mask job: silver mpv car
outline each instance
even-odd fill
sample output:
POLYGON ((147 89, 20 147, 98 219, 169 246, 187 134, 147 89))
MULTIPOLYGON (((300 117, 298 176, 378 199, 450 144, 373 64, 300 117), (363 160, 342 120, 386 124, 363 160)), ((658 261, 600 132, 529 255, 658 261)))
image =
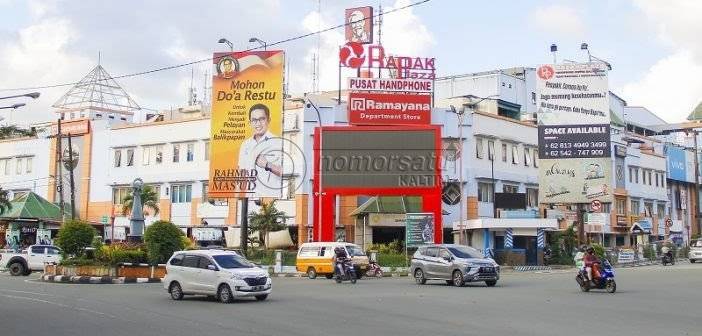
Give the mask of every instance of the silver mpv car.
POLYGON ((461 287, 467 282, 471 282, 484 281, 488 287, 495 286, 499 277, 500 266, 492 259, 483 257, 480 252, 473 248, 461 245, 445 244, 436 244, 419 247, 412 257, 410 269, 414 277, 417 284, 425 284, 427 280, 444 280, 447 284, 461 287))

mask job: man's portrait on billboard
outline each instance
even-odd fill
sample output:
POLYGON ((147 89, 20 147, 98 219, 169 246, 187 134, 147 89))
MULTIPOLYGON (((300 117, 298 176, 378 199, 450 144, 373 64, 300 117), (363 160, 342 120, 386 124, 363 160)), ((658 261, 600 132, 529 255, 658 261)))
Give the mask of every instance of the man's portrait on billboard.
POLYGON ((264 197, 270 197, 279 196, 282 183, 282 166, 281 162, 282 156, 282 144, 278 135, 272 134, 269 130, 269 125, 271 120, 269 107, 263 104, 255 104, 249 110, 249 124, 252 130, 252 135, 243 141, 239 154, 239 169, 256 170, 258 179, 256 180, 255 196, 264 197))

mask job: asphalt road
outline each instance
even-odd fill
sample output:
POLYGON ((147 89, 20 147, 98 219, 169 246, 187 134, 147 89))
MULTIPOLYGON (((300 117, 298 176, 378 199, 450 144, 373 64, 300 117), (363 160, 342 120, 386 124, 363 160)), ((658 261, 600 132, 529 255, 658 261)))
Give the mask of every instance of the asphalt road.
POLYGON ((25 335, 169 335, 354 335, 559 335, 702 335, 702 264, 681 264, 667 267, 658 266, 617 270, 618 291, 614 295, 603 292, 580 293, 572 272, 504 274, 496 287, 488 288, 481 284, 458 289, 439 282, 418 287, 408 278, 393 278, 362 280, 356 284, 337 284, 325 279, 309 280, 305 278, 274 278, 274 293, 264 302, 245 300, 226 305, 204 297, 188 297, 182 301, 172 301, 159 284, 97 285, 56 284, 37 282, 38 273, 27 277, 13 277, 0 272, 0 336, 25 335))

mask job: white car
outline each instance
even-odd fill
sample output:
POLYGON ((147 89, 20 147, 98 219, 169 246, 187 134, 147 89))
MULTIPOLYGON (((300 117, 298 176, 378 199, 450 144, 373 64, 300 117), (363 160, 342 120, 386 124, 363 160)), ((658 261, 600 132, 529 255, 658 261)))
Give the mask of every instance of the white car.
POLYGON ((7 268, 12 276, 28 275, 33 271, 43 271, 45 263, 57 263, 61 261, 61 250, 55 246, 49 245, 33 245, 19 253, 15 253, 10 251, 6 252, 0 252, 0 269, 7 268))
POLYGON ((254 297, 260 301, 265 300, 271 292, 272 286, 271 280, 267 272, 253 264, 235 252, 220 250, 193 250, 175 252, 166 265, 166 275, 163 280, 164 288, 169 292, 172 299, 179 300, 185 295, 201 295, 216 296, 221 303, 228 303, 239 297, 254 297))

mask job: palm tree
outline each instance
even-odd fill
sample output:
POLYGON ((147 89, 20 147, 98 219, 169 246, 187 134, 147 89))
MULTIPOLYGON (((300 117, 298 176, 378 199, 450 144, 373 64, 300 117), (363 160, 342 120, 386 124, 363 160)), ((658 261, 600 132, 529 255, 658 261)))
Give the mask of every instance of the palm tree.
POLYGON ((7 190, 2 190, 4 189, 0 188, 0 215, 11 209, 11 204, 9 198, 9 194, 7 190))
MULTIPOLYGON (((141 197, 141 202, 143 207, 152 209, 154 211, 154 215, 158 214, 160 210, 159 206, 160 196, 152 186, 146 185, 142 188, 141 197)), ((122 212, 125 216, 131 211, 133 204, 133 189, 129 194, 122 199, 122 212)))
POLYGON ((250 212, 249 227, 250 232, 259 232, 259 239, 264 245, 268 239, 268 234, 273 231, 278 231, 286 228, 285 222, 285 213, 278 210, 275 206, 273 201, 269 203, 262 203, 261 207, 258 213, 250 212))

